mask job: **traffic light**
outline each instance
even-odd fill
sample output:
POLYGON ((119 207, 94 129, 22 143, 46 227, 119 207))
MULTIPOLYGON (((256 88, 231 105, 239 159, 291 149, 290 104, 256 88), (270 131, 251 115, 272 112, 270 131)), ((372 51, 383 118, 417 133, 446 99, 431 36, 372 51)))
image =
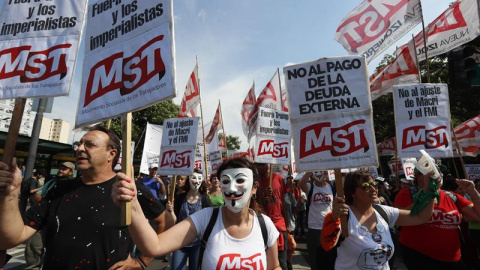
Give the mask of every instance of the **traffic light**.
POLYGON ((469 89, 471 86, 471 81, 479 78, 480 74, 476 71, 477 67, 477 64, 474 57, 477 51, 475 47, 468 46, 461 48, 450 51, 449 56, 449 64, 450 86, 454 89, 469 89))

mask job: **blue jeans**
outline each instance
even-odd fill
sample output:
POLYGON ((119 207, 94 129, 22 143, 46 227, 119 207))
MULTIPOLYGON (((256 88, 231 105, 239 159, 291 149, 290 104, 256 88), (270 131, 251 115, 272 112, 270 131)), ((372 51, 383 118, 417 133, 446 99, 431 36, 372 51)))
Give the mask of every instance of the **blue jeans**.
POLYGON ((185 247, 173 252, 171 267, 172 270, 182 270, 186 269, 185 265, 188 257, 189 261, 189 270, 196 270, 198 269, 199 257, 200 245, 195 245, 191 247, 185 247))

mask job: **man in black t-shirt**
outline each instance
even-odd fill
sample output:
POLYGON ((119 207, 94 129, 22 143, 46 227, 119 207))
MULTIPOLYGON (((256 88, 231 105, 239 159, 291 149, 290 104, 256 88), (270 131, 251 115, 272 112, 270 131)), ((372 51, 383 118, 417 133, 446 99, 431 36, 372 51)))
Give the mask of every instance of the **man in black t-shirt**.
MULTIPOLYGON (((21 174, 15 163, 10 166, 0 162, 0 240, 0 250, 11 248, 23 242, 39 230, 46 229, 44 269, 116 269, 123 266, 132 269, 144 269, 152 259, 142 256, 138 259, 132 259, 129 255, 133 245, 126 226, 120 226, 120 211, 114 204, 111 198, 112 185, 116 180, 116 174, 113 169, 118 159, 120 148, 120 142, 118 138, 112 131, 101 126, 94 126, 83 136, 80 142, 76 144, 77 168, 82 174, 82 178, 69 181, 60 181, 43 197, 41 201, 28 210, 23 221, 18 208, 18 197, 20 192, 21 174)), ((170 214, 162 206, 141 183, 136 182, 137 186, 137 195, 146 217, 156 224, 158 234, 173 224, 170 214)))

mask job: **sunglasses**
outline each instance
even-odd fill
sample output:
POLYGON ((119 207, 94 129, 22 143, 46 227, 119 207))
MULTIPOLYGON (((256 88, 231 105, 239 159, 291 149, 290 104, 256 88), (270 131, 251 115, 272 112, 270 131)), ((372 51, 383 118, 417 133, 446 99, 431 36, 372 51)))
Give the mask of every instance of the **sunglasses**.
POLYGON ((361 184, 361 188, 365 190, 366 191, 370 190, 372 188, 376 190, 378 190, 378 184, 379 186, 378 182, 374 182, 376 181, 372 182, 364 182, 361 184))

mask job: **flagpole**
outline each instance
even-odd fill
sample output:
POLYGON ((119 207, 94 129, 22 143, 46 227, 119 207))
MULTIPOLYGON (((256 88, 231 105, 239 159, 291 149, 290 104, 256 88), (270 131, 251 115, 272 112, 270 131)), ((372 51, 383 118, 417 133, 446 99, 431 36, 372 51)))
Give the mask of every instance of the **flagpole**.
MULTIPOLYGON (((422 24, 422 28, 424 48, 425 57, 427 73, 427 83, 430 83, 430 74, 429 61, 427 47, 426 35, 425 30, 423 12, 423 7, 422 10, 420 14, 421 16, 422 24)), ((415 50, 415 54, 416 56, 416 52, 415 50)), ((420 2, 419 2, 420 4, 422 3, 420 2)), ((415 44, 415 39, 414 42, 415 44)))
POLYGON ((221 107, 221 103, 219 99, 219 105, 221 121, 223 134, 223 139, 225 140, 225 144, 226 156, 228 159, 228 150, 226 138, 226 135, 224 127, 223 113, 221 107))
POLYGON ((279 69, 277 66, 277 73, 279 74, 278 79, 279 77, 279 84, 280 90, 279 88, 280 94, 280 98, 281 108, 282 106, 281 111, 283 111, 283 97, 282 92, 281 81, 280 76, 279 69))
POLYGON ((419 82, 422 83, 421 75, 420 71, 420 67, 417 54, 416 51, 417 49, 415 39, 413 33, 412 36, 412 40, 414 49, 415 61, 417 66, 418 72, 418 74, 419 82))
MULTIPOLYGON (((199 83, 198 84, 199 94, 199 98, 200 104, 199 102, 200 108, 201 119, 203 138, 204 157, 205 169, 205 177, 208 179, 209 176, 208 171, 207 155, 206 146, 205 134, 204 123, 203 111, 201 98, 201 94, 200 79, 198 79, 199 83)), ((198 65, 198 57, 196 57, 196 62, 198 70, 199 70, 198 65)))
POLYGON ((459 157, 461 162, 462 168, 464 175, 464 179, 468 179, 468 176, 463 159, 461 149, 459 144, 451 122, 451 130, 453 134, 454 139, 456 143, 457 151, 459 153, 459 157))

